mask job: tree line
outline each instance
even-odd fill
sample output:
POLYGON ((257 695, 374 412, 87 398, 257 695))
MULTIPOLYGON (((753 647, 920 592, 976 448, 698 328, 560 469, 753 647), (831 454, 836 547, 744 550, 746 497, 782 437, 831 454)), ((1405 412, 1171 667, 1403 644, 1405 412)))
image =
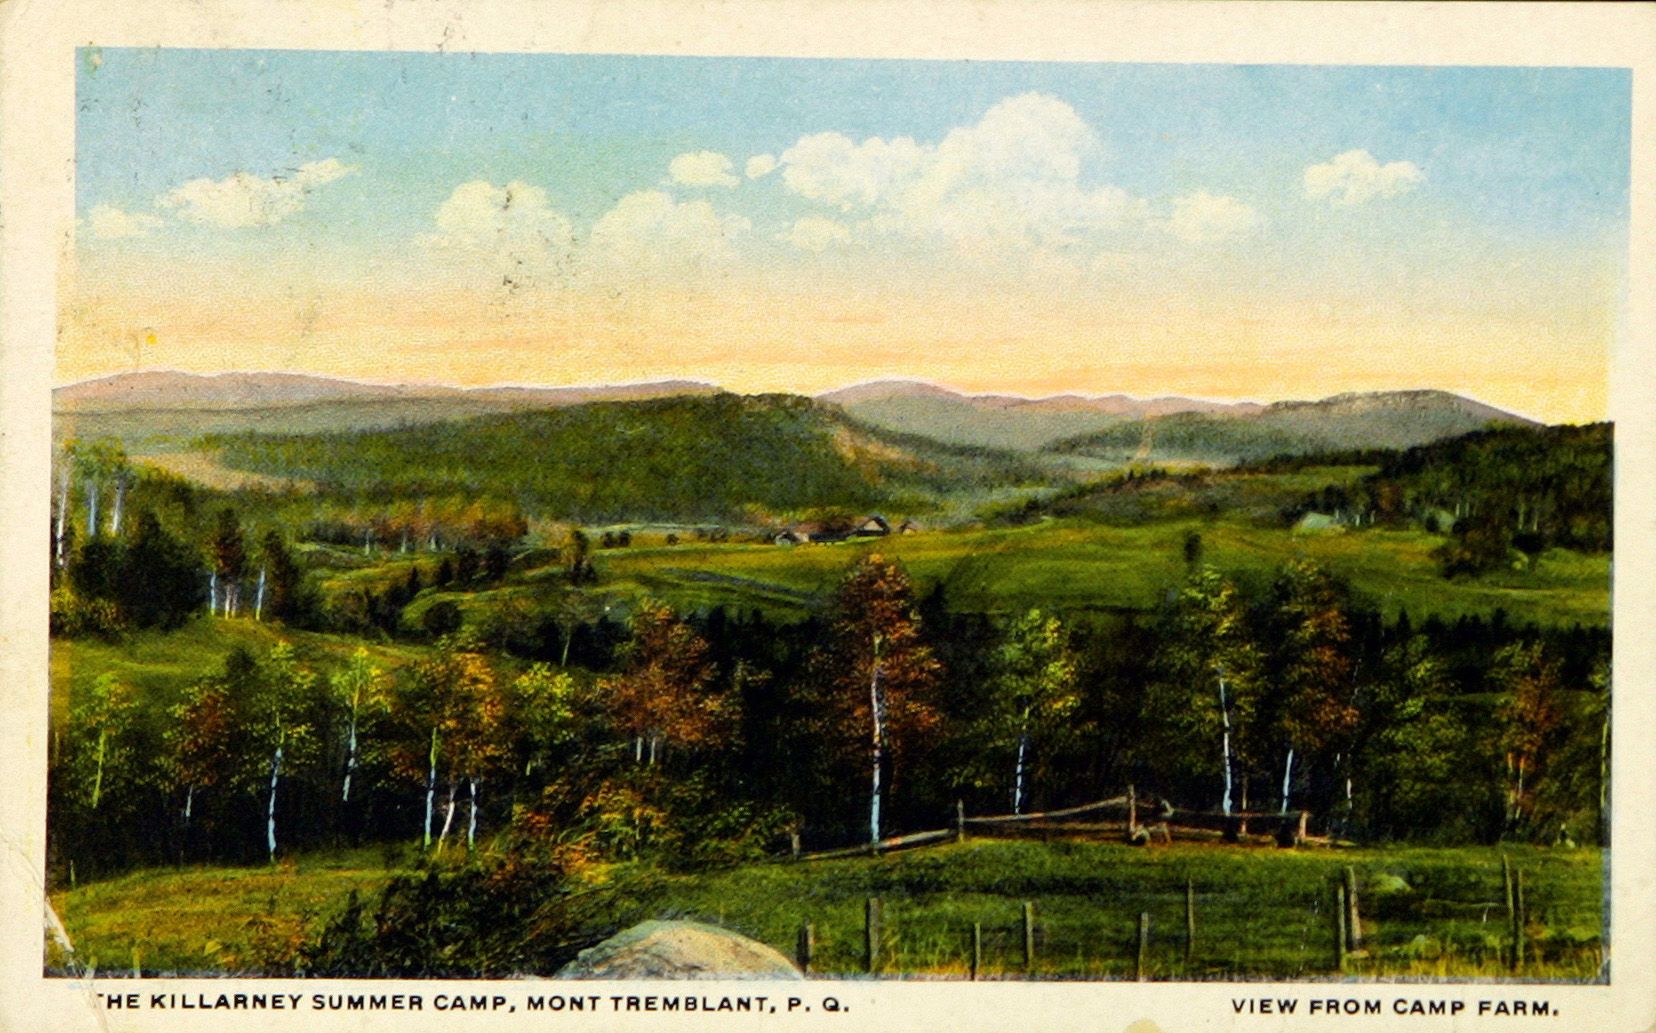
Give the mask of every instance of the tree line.
POLYGON ((1239 581, 1202 565, 1193 550, 1187 576, 1154 613, 1088 617, 1037 610, 1000 615, 953 611, 941 589, 920 590, 899 563, 870 554, 849 567, 820 614, 790 623, 719 609, 685 615, 650 601, 618 613, 548 611, 559 636, 505 635, 501 625, 451 628, 430 647, 339 655, 337 638, 290 636, 263 651, 230 650, 214 672, 187 685, 140 689, 111 671, 75 682, 52 756, 52 861, 87 873, 145 862, 274 858, 289 850, 334 843, 413 843, 429 854, 470 850, 484 837, 512 833, 603 858, 650 858, 672 865, 729 863, 780 850, 794 834, 809 848, 845 845, 943 823, 959 799, 973 814, 1015 812, 1093 800, 1131 783, 1175 808, 1314 812, 1314 827, 1352 838, 1481 842, 1503 839, 1594 841, 1602 838, 1608 750, 1608 634, 1602 629, 1513 627, 1500 618, 1389 623, 1327 570, 1293 561, 1259 584, 1239 581))
MULTIPOLYGON (((1493 428, 1396 452, 1359 452, 1340 457, 1313 457, 1376 464, 1380 468, 1351 487, 1332 485, 1304 499, 1286 514, 1290 520, 1309 510, 1325 512, 1351 527, 1414 525, 1449 537, 1436 555, 1445 576, 1474 575, 1559 547, 1585 552, 1608 552, 1613 547, 1612 464, 1613 427, 1609 422, 1579 426, 1493 428)), ((1259 466, 1271 470, 1299 468, 1311 462, 1309 457, 1280 458, 1259 466)))

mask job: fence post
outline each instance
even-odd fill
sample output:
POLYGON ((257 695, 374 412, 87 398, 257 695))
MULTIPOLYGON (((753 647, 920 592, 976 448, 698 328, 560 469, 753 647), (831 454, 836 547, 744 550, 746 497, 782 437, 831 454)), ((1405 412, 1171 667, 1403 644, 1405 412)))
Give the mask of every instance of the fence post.
POLYGON ((810 974, 814 951, 814 926, 810 923, 804 923, 798 931, 796 954, 797 964, 803 974, 810 974))
POLYGON ((1343 972, 1346 965, 1347 925, 1347 900, 1343 881, 1336 879, 1335 888, 1335 926, 1336 966, 1338 971, 1343 972))
POLYGON ((801 838, 798 830, 790 830, 790 839, 791 855, 793 859, 797 860, 801 853, 801 838))
POLYGON ((1127 836, 1131 839, 1138 825, 1137 816, 1136 791, 1134 786, 1130 784, 1128 788, 1128 821, 1127 836))
POLYGON ((973 982, 978 979, 982 964, 982 926, 980 922, 974 922, 972 929, 971 959, 970 968, 970 977, 973 982))
POLYGON ((1185 892, 1185 962, 1187 966, 1193 961, 1196 927, 1195 897, 1192 878, 1187 877, 1185 892))
POLYGON ((1514 875, 1514 960, 1513 967, 1515 972, 1523 966, 1525 959, 1525 923, 1526 919, 1524 895, 1524 875, 1522 869, 1516 869, 1514 875))
POLYGON ((868 973, 875 974, 879 972, 882 930, 881 913, 881 903, 877 897, 867 897, 865 903, 865 968, 868 973))
POLYGON ((1295 841, 1296 846, 1304 842, 1307 836, 1308 820, 1309 812, 1303 810, 1299 812, 1298 829, 1297 837, 1295 841))
POLYGON ((1358 893, 1358 885, 1353 866, 1347 866, 1345 870, 1346 899, 1348 913, 1347 926, 1348 932, 1347 945, 1350 950, 1357 951, 1362 949, 1363 941, 1358 893))
POLYGON ((1149 932, 1150 919, 1147 912, 1141 912, 1138 921, 1137 951, 1135 969, 1135 980, 1142 982, 1145 977, 1145 963, 1149 932))
POLYGON ((965 826, 965 815, 963 801, 957 799, 955 810, 955 838, 957 842, 964 842, 966 837, 965 826))
POLYGON ((1518 947, 1517 943, 1518 929, 1514 881, 1510 860, 1507 855, 1502 854, 1503 885, 1509 935, 1512 940, 1508 958, 1510 966, 1516 971, 1518 963, 1518 947))
POLYGON ((1023 931, 1024 964, 1026 975, 1033 973, 1035 964, 1034 911, 1032 902, 1026 901, 1023 905, 1022 917, 1023 931))

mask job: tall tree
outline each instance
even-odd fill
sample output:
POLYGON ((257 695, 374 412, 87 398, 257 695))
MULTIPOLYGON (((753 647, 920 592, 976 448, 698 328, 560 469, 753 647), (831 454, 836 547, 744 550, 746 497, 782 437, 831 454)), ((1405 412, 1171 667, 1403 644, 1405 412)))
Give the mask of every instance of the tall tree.
POLYGON ((477 720, 466 712, 493 693, 494 675, 476 639, 462 632, 440 638, 434 655, 414 665, 410 675, 393 701, 398 714, 412 735, 392 753, 398 768, 406 775, 421 780, 425 791, 423 843, 428 850, 433 846, 432 829, 437 789, 446 776, 448 796, 443 825, 437 841, 439 845, 451 825, 463 757, 459 750, 464 737, 471 734, 477 720))
POLYGON ((1491 679, 1506 695, 1501 710, 1501 738, 1507 774, 1507 821, 1509 829, 1523 828, 1529 816, 1535 785, 1543 774, 1547 754, 1562 718, 1559 697, 1561 686, 1560 665, 1539 639, 1509 645, 1496 652, 1491 679))
POLYGON ((1240 804, 1246 810, 1248 793, 1247 775, 1253 752, 1251 735, 1260 681, 1260 656, 1250 628, 1244 600, 1235 585, 1210 567, 1203 567, 1188 578, 1175 599, 1160 655, 1162 677, 1152 689, 1148 717, 1167 756, 1196 756, 1191 740, 1211 743, 1217 755, 1222 788, 1221 809, 1229 815, 1237 804, 1238 772, 1241 776, 1240 804))
POLYGON ((1032 750, 1054 737, 1077 710, 1080 702, 1076 689, 1076 661, 1066 643, 1066 633, 1061 620, 1033 608, 1011 622, 995 652, 992 732, 1002 745, 1012 745, 1015 755, 1012 784, 1012 813, 1020 815, 1030 794, 1028 776, 1032 750))
POLYGON ((923 638, 912 583, 902 564, 871 553, 855 565, 840 582, 833 600, 826 640, 813 657, 814 678, 826 695, 824 700, 839 738, 848 743, 862 740, 869 779, 868 827, 871 845, 879 843, 882 826, 881 811, 887 790, 883 783, 917 741, 938 727, 941 717, 933 699, 942 668, 923 638))
POLYGON ((212 675, 193 683, 173 711, 174 720, 166 736, 168 752, 166 765, 177 788, 182 791, 181 817, 184 828, 188 832, 196 807, 196 797, 204 792, 229 783, 234 779, 236 764, 234 738, 241 721, 229 675, 212 675))
POLYGON ((1356 666, 1353 650, 1349 593, 1344 585, 1319 566, 1306 561, 1289 562, 1275 581, 1271 598, 1268 669, 1270 724, 1284 747, 1280 805, 1285 815, 1290 807, 1296 756, 1304 770, 1312 770, 1324 751, 1347 747, 1359 716, 1354 703, 1356 666))
POLYGON ((266 533, 261 544, 261 557, 258 593, 255 602, 255 617, 262 619, 264 612, 283 622, 291 622, 300 615, 300 598, 302 573, 280 532, 274 529, 266 533))
POLYGON ((154 512, 146 510, 138 514, 136 530, 129 545, 125 547, 117 599, 124 615, 140 627, 176 627, 198 611, 200 586, 204 575, 199 553, 165 531, 154 512))
POLYGON ((1446 811, 1448 800, 1438 798, 1454 794, 1454 750, 1442 748, 1464 738, 1441 706, 1450 682, 1441 657, 1434 652, 1427 637, 1405 631, 1399 640, 1383 653, 1378 676, 1370 681, 1351 752, 1349 772, 1343 787, 1348 812, 1362 807, 1361 826, 1370 836, 1396 837, 1424 826, 1427 814, 1446 811), (1362 780, 1361 792, 1354 792, 1353 780, 1362 780))
POLYGON ((54 552, 55 566, 61 570, 68 564, 68 552, 66 542, 70 526, 71 491, 74 473, 79 465, 78 453, 81 446, 77 439, 69 438, 63 443, 58 464, 58 496, 54 535, 54 552))
POLYGON ((86 749, 86 766, 91 768, 87 792, 90 810, 97 811, 104 794, 106 771, 122 762, 128 753, 123 739, 130 726, 136 703, 130 688, 112 672, 103 672, 89 685, 82 688, 71 711, 70 719, 86 749))
POLYGON ((213 580, 211 608, 215 613, 220 612, 220 597, 224 616, 234 616, 237 602, 236 582, 244 573, 246 561, 245 543, 238 518, 234 510, 228 507, 220 511, 210 543, 210 550, 213 560, 213 580))
POLYGON ((548 663, 536 663, 517 677, 512 684, 513 721, 523 736, 524 774, 528 775, 548 764, 554 752, 575 738, 575 681, 567 671, 553 669, 548 663))
POLYGON ((102 486, 109 472, 111 456, 110 450, 105 442, 99 440, 78 445, 72 453, 74 466, 86 493, 86 534, 89 540, 101 533, 98 520, 102 486))
POLYGON ((381 671, 373 665, 366 649, 358 647, 345 667, 329 676, 329 687, 333 706, 342 714, 345 727, 345 755, 342 778, 341 803, 349 803, 353 779, 359 763, 359 732, 362 718, 385 707, 384 685, 381 671))
POLYGON ((445 817, 444 830, 445 835, 453 812, 454 785, 463 778, 468 788, 468 802, 466 844, 468 850, 474 849, 479 817, 480 788, 504 766, 510 754, 509 701, 491 668, 485 665, 480 673, 485 676, 469 678, 463 684, 451 750, 454 772, 451 782, 449 811, 445 817))
POLYGON ((655 765, 663 742, 670 738, 692 747, 710 738, 716 725, 719 699, 709 691, 714 675, 707 642, 663 604, 645 600, 631 618, 632 640, 628 648, 626 667, 621 675, 603 680, 602 693, 615 724, 633 740, 635 762, 655 765))
POLYGON ((109 532, 113 537, 119 535, 121 527, 126 498, 134 477, 133 469, 124 450, 118 442, 112 440, 106 445, 105 464, 107 474, 113 482, 114 493, 110 519, 109 532))
POLYGON ((266 845, 269 859, 274 862, 278 846, 277 829, 278 793, 284 774, 303 765, 315 749, 314 728, 308 719, 315 705, 316 674, 299 663, 290 644, 283 642, 272 647, 267 659, 265 675, 255 682, 258 689, 246 703, 246 733, 255 756, 269 756, 266 802, 266 845))

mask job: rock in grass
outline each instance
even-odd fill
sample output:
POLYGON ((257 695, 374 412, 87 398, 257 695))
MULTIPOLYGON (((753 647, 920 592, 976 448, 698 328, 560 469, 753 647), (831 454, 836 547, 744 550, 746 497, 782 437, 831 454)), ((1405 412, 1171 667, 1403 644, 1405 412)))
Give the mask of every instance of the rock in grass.
POLYGON ((686 921, 645 921, 585 950, 556 973, 558 978, 593 979, 803 979, 802 974, 783 954, 764 944, 716 926, 686 921))
POLYGON ((1368 895, 1377 898, 1395 897, 1412 894, 1413 889, 1404 878, 1395 874, 1383 872, 1373 876, 1368 880, 1365 888, 1368 895))

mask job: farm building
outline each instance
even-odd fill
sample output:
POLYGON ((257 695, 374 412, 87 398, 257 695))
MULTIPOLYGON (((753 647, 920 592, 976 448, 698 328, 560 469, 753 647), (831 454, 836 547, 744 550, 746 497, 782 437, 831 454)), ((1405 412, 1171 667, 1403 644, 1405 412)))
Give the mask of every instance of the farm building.
POLYGON ((774 535, 772 541, 777 545, 819 544, 840 542, 855 537, 883 537, 892 533, 891 524, 882 516, 874 514, 855 522, 808 522, 791 525, 774 535))

